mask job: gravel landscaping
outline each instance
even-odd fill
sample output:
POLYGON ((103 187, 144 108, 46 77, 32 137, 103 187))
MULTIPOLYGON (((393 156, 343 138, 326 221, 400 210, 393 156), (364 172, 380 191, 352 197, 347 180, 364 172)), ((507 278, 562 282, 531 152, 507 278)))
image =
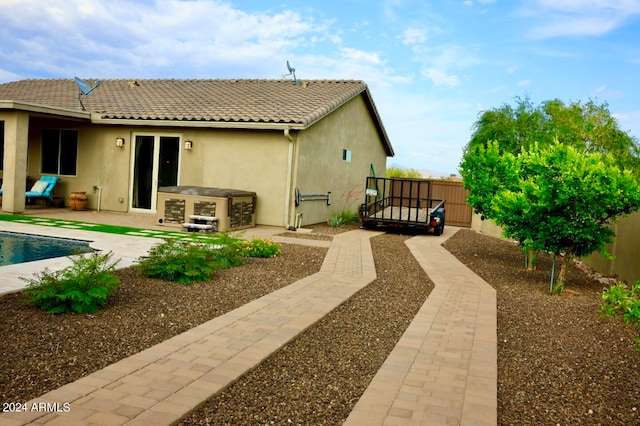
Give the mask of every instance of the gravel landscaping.
POLYGON ((344 421, 425 300, 433 285, 403 242, 409 237, 399 235, 386 234, 370 239, 378 278, 280 350, 255 369, 209 401, 180 424, 187 425, 339 425, 344 421))
POLYGON ((568 283, 561 296, 548 296, 551 265, 551 258, 539 255, 537 271, 525 272, 523 257, 515 244, 475 233, 469 230, 461 230, 443 245, 497 290, 498 326, 498 417, 500 425, 640 425, 640 354, 634 351, 636 345, 632 338, 639 336, 638 330, 623 324, 621 319, 614 321, 598 317, 605 285, 573 265, 568 275, 568 283))
MULTIPOLYGON (((640 423, 639 354, 634 351, 638 330, 616 321, 598 318, 603 284, 573 265, 568 276, 569 283, 561 296, 547 295, 551 259, 540 255, 537 271, 524 272, 522 255, 515 244, 462 229, 445 243, 446 248, 498 290, 498 416, 500 425, 529 424, 571 425, 576 424, 627 425, 640 423)), ((283 244, 283 256, 273 259, 249 259, 245 266, 217 272, 210 282, 185 286, 148 279, 129 269, 117 272, 123 283, 105 309, 93 315, 49 315, 20 302, 20 293, 0 296, 0 402, 25 401, 63 385, 319 270, 327 250, 323 248, 283 244)), ((182 424, 288 424, 330 425, 341 424, 431 289, 431 283, 404 246, 405 235, 387 234, 371 239, 378 278, 261 365, 186 418, 182 424)), ((319 225, 311 238, 324 239, 336 230, 319 225)))
POLYGON ((105 308, 92 315, 65 314, 53 316, 20 301, 25 298, 19 293, 0 296, 0 402, 24 402, 63 385, 187 330, 300 279, 319 270, 326 254, 326 248, 282 244, 282 257, 267 259, 248 259, 245 265, 231 269, 216 271, 211 281, 186 286, 143 277, 134 269, 116 271, 122 283, 116 293, 107 303, 105 308))

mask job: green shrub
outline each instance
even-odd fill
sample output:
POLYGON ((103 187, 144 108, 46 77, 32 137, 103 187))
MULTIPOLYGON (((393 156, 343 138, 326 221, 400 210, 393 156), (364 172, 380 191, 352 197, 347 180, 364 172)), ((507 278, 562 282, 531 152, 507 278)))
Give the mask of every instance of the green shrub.
POLYGON ((209 243, 197 243, 181 240, 169 240, 155 247, 140 261, 138 266, 144 275, 151 277, 163 279, 184 284, 209 280, 213 271, 228 268, 242 264, 242 259, 237 239, 224 234, 217 240, 213 240, 209 243))
POLYGON ((73 264, 63 270, 52 272, 47 269, 40 273, 34 274, 35 278, 29 279, 24 279, 28 284, 24 294, 30 298, 26 301, 35 305, 48 312, 56 314, 65 312, 88 313, 94 313, 106 303, 108 297, 116 290, 120 283, 119 279, 113 274, 115 267, 119 260, 111 261, 112 253, 101 254, 94 252, 89 256, 72 258, 73 264))
MULTIPOLYGON (((619 283, 604 291, 602 295, 604 303, 601 307, 601 315, 615 318, 618 313, 622 313, 625 324, 632 324, 636 327, 640 327, 640 279, 630 289, 623 283, 619 283)), ((640 339, 635 339, 639 346, 635 349, 640 353, 640 339)))
POLYGON ((410 169, 404 169, 397 167, 391 167, 386 169, 385 176, 389 178, 423 178, 422 173, 417 170, 412 168, 410 169))
POLYGON ((623 283, 619 283, 604 291, 602 296, 604 301, 601 311, 601 314, 615 318, 617 313, 622 313, 625 324, 632 324, 639 328, 640 324, 640 281, 637 281, 630 289, 623 283))
POLYGON ((271 258, 279 256, 282 254, 281 247, 279 243, 266 239, 255 238, 250 241, 244 240, 240 245, 241 254, 245 257, 266 258, 271 258))
POLYGON ((342 210, 332 214, 332 215, 328 222, 330 226, 334 227, 338 227, 347 224, 357 222, 359 221, 359 217, 358 213, 354 213, 347 210, 342 210))

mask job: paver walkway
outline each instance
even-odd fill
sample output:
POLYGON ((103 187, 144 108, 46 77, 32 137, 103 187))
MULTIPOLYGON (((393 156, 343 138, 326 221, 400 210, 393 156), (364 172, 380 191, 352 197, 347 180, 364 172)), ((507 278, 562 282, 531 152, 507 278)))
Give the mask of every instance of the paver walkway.
POLYGON ((376 278, 375 268, 369 239, 377 233, 357 230, 335 236, 319 272, 188 331, 76 381, 28 402, 26 407, 40 407, 39 403, 51 403, 50 408, 23 413, 4 413, 0 418, 0 425, 44 424, 49 425, 169 425, 183 417, 205 400, 223 389, 376 278), (56 408, 64 411, 69 412, 46 412, 56 408))
POLYGON ((413 238, 407 241, 408 247, 436 286, 345 422, 345 426, 378 425, 497 425, 497 339, 496 294, 494 289, 440 246, 449 235, 450 229, 442 237, 426 236, 413 238))
MULTIPOLYGON (((0 425, 46 424, 51 425, 168 425, 175 422, 258 364, 375 278, 375 268, 369 240, 376 232, 358 230, 335 236, 320 272, 233 311, 27 403, 29 409, 33 403, 51 403, 44 410, 0 415, 0 425), (50 412, 57 407, 62 412, 50 412)), ((448 227, 443 237, 419 236, 406 241, 409 247, 435 284, 435 288, 347 420, 346 425, 488 425, 497 423, 496 303, 494 290, 439 245, 456 230, 448 227)))

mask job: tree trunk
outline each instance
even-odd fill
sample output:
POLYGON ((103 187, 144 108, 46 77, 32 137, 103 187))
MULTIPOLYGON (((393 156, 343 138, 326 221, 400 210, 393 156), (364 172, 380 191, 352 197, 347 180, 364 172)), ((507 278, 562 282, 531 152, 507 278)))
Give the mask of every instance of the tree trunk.
POLYGON ((537 269, 537 252, 533 250, 528 250, 527 253, 528 262, 527 263, 527 271, 532 271, 537 269))
POLYGON ((572 258, 573 245, 567 248, 567 249, 561 259, 561 267, 556 284, 552 292, 556 292, 560 293, 564 287, 566 282, 566 276, 568 268, 569 263, 572 258))

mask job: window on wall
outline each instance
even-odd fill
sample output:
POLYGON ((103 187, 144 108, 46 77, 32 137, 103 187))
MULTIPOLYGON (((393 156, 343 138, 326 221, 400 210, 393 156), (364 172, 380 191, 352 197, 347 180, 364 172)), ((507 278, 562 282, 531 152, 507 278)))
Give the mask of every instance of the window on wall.
POLYGON ((42 135, 42 173, 64 175, 76 175, 77 165, 78 130, 56 129, 44 129, 42 135))
POLYGON ((351 154, 352 156, 351 150, 345 149, 343 149, 342 152, 342 160, 346 162, 351 162, 351 154))

